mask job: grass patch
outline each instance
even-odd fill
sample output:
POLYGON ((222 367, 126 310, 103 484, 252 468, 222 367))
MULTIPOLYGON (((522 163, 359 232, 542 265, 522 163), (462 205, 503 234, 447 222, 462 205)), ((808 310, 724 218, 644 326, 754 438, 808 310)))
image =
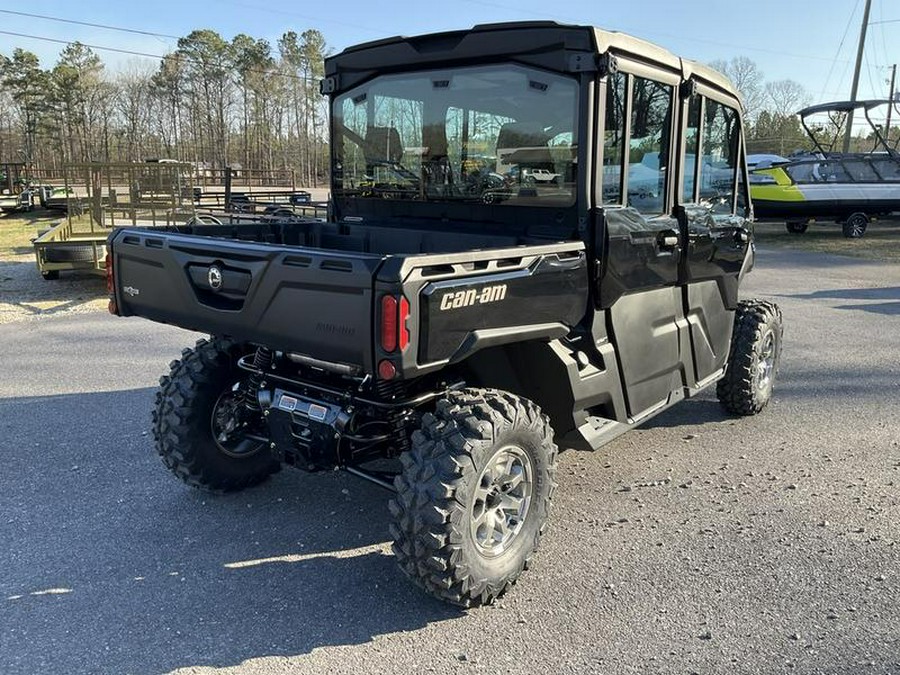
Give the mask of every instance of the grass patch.
POLYGON ((13 216, 0 217, 0 260, 9 260, 26 255, 33 254, 31 240, 36 237, 38 232, 53 224, 56 219, 52 218, 44 218, 13 216))
MULTIPOLYGON (((32 212, 13 215, 0 216, 0 260, 15 260, 34 255, 32 241, 38 234, 64 220, 66 215, 60 213, 40 209, 32 212)), ((90 232, 90 222, 86 215, 75 221, 75 232, 90 232)))
POLYGON ((885 261, 900 262, 900 220, 883 220, 870 223, 864 236, 859 239, 848 239, 843 236, 840 225, 836 223, 810 223, 808 230, 802 234, 788 233, 783 223, 755 223, 755 239, 760 245, 810 251, 885 261))

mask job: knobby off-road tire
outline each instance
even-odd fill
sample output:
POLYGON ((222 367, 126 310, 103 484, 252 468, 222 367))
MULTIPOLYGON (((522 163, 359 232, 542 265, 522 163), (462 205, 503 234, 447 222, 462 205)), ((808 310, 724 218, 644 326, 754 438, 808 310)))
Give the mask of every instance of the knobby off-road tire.
POLYGON ((391 502, 393 549, 402 571, 427 592, 443 600, 466 607, 493 602, 514 583, 532 559, 545 525, 555 487, 554 477, 557 451, 549 421, 534 403, 502 391, 486 389, 464 389, 439 400, 433 413, 424 415, 420 430, 413 432, 411 449, 401 456, 403 470, 395 480, 396 496, 391 502))
POLYGON ((247 352, 229 341, 200 339, 194 348, 183 350, 181 358, 170 363, 170 374, 161 378, 152 419, 153 431, 157 449, 165 464, 176 476, 189 485, 212 492, 231 492, 259 484, 280 468, 280 464, 272 457, 266 443, 246 439, 242 446, 238 432, 238 441, 225 446, 217 441, 214 431, 213 413, 229 401, 233 387, 241 377, 235 361, 247 352))
POLYGON ((724 377, 717 384, 717 396, 722 406, 730 413, 746 416, 759 413, 770 400, 779 366, 782 346, 783 329, 781 309, 773 303, 756 300, 748 300, 739 303, 734 320, 734 326, 728 362, 724 377))

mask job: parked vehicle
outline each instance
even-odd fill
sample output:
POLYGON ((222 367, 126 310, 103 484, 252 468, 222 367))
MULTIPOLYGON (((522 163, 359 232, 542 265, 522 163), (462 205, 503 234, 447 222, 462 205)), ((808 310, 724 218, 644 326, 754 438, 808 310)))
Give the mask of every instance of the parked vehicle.
POLYGON ((67 212, 71 205, 75 210, 80 210, 81 206, 80 200, 78 200, 73 189, 66 187, 53 187, 45 201, 45 209, 67 212))
POLYGON ((532 183, 548 183, 556 181, 560 176, 560 174, 541 168, 534 168, 524 172, 524 181, 532 183))
POLYGON ((810 219, 820 219, 840 223, 844 236, 855 239, 863 236, 871 219, 900 210, 900 156, 881 134, 880 127, 869 117, 872 110, 893 103, 887 100, 845 101, 810 106, 798 112, 803 125, 815 148, 812 152, 766 167, 757 168, 751 172, 751 191, 757 217, 771 219, 785 219, 788 232, 801 234, 807 230, 810 219), (834 142, 826 144, 821 137, 808 123, 808 117, 821 114, 845 114, 852 110, 861 110, 872 131, 874 146, 870 153, 834 153, 834 142))
POLYGON ((328 220, 176 226, 165 232, 124 227, 110 236, 107 266, 111 313, 145 318, 211 334, 175 361, 160 382, 151 426, 157 449, 167 467, 190 486, 229 492, 261 483, 284 464, 310 471, 342 469, 390 489, 394 550, 401 569, 428 593, 465 607, 491 602, 513 585, 535 553, 553 500, 558 447, 593 449, 713 384, 723 408, 739 416, 759 413, 771 398, 783 340, 781 315, 774 303, 739 299, 740 284, 754 260, 738 94, 719 73, 621 33, 542 22, 479 26, 469 31, 386 40, 351 48, 326 60, 322 89, 330 102, 333 200, 328 220), (556 190, 510 187, 505 198, 486 203, 480 191, 463 189, 467 148, 476 143, 487 157, 509 147, 564 178, 556 190), (632 205, 628 164, 656 152, 656 188, 632 205), (709 162, 695 162, 698 137, 709 162), (640 128, 640 150, 629 138, 640 128))
POLYGON ((35 200, 37 197, 37 193, 30 189, 25 189, 19 192, 6 192, 0 193, 0 213, 8 213, 22 211, 32 211, 35 205, 35 200))

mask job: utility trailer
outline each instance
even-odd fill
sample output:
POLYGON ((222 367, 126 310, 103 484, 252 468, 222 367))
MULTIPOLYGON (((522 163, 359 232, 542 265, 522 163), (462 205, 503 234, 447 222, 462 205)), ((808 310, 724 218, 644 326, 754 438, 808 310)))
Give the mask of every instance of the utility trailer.
POLYGON ((157 450, 169 470, 192 487, 229 492, 259 484, 285 464, 310 472, 342 469, 392 490, 390 532, 401 569, 427 592, 463 607, 492 602, 513 584, 532 559, 549 515, 559 446, 595 450, 625 431, 713 385, 724 409, 739 416, 759 413, 771 399, 781 352, 782 316, 773 303, 740 299, 740 282, 753 266, 754 252, 740 101, 734 88, 722 75, 641 40, 589 27, 536 22, 477 26, 471 30, 379 41, 348 49, 326 60, 322 90, 331 104, 332 202, 327 219, 116 230, 110 238, 110 311, 210 333, 175 361, 160 382, 151 424, 157 450), (520 171, 541 169, 557 175, 554 185, 510 185, 502 200, 487 199, 472 186, 470 157, 501 157, 520 171))
POLYGON ((33 240, 37 268, 45 280, 56 280, 62 271, 81 271, 101 275, 105 274, 107 248, 106 243, 112 229, 125 225, 155 228, 186 222, 195 216, 191 178, 191 165, 173 162, 123 163, 94 163, 68 164, 64 169, 64 185, 55 189, 47 201, 47 208, 64 212, 66 216, 33 240))

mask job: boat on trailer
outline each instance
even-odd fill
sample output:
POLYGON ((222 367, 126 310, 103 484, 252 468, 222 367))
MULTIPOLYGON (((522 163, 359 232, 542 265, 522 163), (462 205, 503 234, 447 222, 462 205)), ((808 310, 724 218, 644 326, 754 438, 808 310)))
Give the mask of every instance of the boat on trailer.
POLYGON ((841 224, 845 236, 856 239, 864 234, 870 220, 900 210, 900 154, 889 143, 871 117, 871 111, 885 105, 893 105, 889 99, 833 102, 808 107, 798 112, 803 128, 814 144, 814 151, 764 168, 758 168, 750 172, 750 188, 756 217, 761 220, 784 219, 789 233, 805 233, 810 220, 831 220, 841 224), (839 136, 837 132, 828 143, 817 134, 807 121, 812 115, 827 114, 837 130, 841 128, 843 116, 861 110, 873 133, 873 149, 864 153, 845 153, 833 151, 839 136))

